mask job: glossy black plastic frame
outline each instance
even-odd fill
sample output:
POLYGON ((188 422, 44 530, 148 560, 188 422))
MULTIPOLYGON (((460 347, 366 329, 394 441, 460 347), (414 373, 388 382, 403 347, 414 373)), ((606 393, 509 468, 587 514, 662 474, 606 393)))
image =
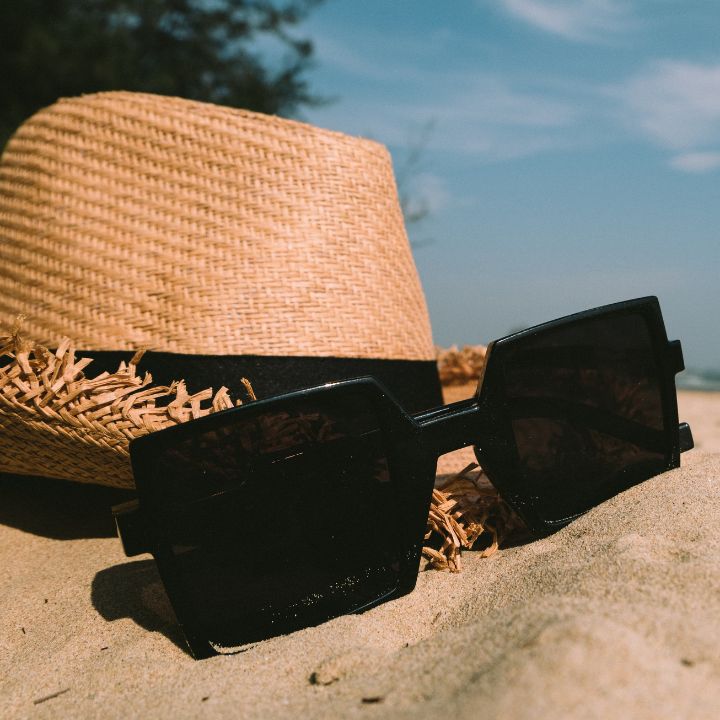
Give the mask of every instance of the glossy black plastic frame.
POLYGON ((689 426, 679 425, 674 375, 684 368, 679 340, 669 343, 657 298, 647 297, 593 309, 546 323, 498 340, 489 345, 485 371, 473 398, 412 415, 405 412, 385 388, 371 377, 343 381, 254 402, 155 433, 131 442, 131 456, 139 500, 114 509, 119 533, 128 556, 150 551, 154 556, 169 597, 193 655, 198 659, 215 653, 184 594, 169 544, 156 523, 162 500, 153 491, 150 469, 153 457, 181 439, 231 423, 236 418, 249 418, 297 401, 317 399, 339 399, 359 392, 371 403, 380 422, 392 479, 403 502, 397 510, 399 554, 402 558, 395 589, 360 607, 336 607, 324 617, 315 617, 303 625, 303 618, 278 632, 287 632, 350 612, 359 612, 410 592, 415 586, 438 456, 472 444, 479 462, 503 498, 519 513, 531 531, 537 534, 551 533, 581 513, 548 522, 523 499, 513 438, 507 429, 501 377, 505 355, 517 342, 555 329, 585 323, 592 319, 642 315, 648 328, 658 372, 664 422, 663 439, 667 470, 679 466, 681 452, 693 447, 689 426))
POLYGON ((161 501, 153 491, 151 470, 155 456, 185 438, 222 427, 235 419, 249 419, 297 402, 331 399, 335 401, 360 393, 371 403, 380 422, 392 481, 397 487, 397 494, 405 500, 397 512, 400 564, 394 589, 361 606, 340 607, 322 617, 314 616, 311 621, 294 623, 278 628, 278 635, 323 622, 339 615, 363 611, 382 603, 409 593, 415 586, 429 504, 435 478, 436 456, 423 450, 421 446, 423 439, 416 423, 377 381, 369 377, 342 381, 253 402, 164 430, 131 442, 131 456, 138 500, 113 508, 120 537, 127 556, 150 552, 155 558, 162 581, 193 656, 200 659, 216 653, 197 618, 183 589, 178 569, 169 542, 160 529, 161 501))
MULTIPOLYGON (((519 482, 515 446, 509 432, 499 429, 508 426, 501 377, 506 357, 517 343, 560 329, 568 329, 594 320, 638 316, 642 317, 647 328, 657 369, 663 419, 662 444, 665 456, 665 471, 679 467, 681 454, 694 446, 690 427, 685 423, 679 423, 675 375, 685 369, 680 340, 669 342, 658 299, 651 296, 600 307, 568 316, 526 329, 490 343, 483 376, 480 380, 475 398, 481 415, 491 419, 491 427, 475 449, 476 456, 483 469, 504 500, 521 516, 528 527, 534 534, 541 535, 553 532, 588 510, 550 521, 539 515, 523 496, 524 490, 519 482)), ((600 501, 617 494, 618 490, 600 501)), ((623 489, 637 483, 628 483, 623 489)))

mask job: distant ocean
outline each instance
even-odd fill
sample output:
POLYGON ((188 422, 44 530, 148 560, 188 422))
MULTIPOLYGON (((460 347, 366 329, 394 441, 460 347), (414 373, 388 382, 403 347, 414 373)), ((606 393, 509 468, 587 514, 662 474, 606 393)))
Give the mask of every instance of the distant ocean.
POLYGON ((720 371, 688 369, 676 376, 676 384, 678 389, 704 391, 716 391, 720 392, 720 371))

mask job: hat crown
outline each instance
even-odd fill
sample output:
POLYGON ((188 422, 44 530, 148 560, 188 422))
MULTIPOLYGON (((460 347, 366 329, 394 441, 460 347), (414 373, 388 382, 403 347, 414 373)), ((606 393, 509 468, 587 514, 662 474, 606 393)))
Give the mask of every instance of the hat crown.
POLYGON ((52 346, 68 335, 84 349, 121 350, 142 346, 168 352, 228 355, 273 355, 433 359, 434 353, 427 310, 404 227, 389 154, 381 144, 279 118, 175 98, 124 92, 111 92, 64 99, 36 114, 21 126, 5 148, 0 167, 0 325, 10 326, 19 314, 25 315, 24 331, 35 340, 52 346))

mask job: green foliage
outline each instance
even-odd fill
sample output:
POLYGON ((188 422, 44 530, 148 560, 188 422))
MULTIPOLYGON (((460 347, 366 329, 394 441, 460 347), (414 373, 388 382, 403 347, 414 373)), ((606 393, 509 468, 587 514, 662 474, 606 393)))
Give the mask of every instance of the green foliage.
POLYGON ((294 37, 289 33, 320 0, 0 0, 0 149, 17 126, 32 113, 61 97, 104 90, 121 89, 172 95, 282 115, 292 114, 298 107, 318 102, 309 90, 304 74, 312 55, 312 42, 294 37), (274 63, 263 57, 260 47, 277 59, 274 63))

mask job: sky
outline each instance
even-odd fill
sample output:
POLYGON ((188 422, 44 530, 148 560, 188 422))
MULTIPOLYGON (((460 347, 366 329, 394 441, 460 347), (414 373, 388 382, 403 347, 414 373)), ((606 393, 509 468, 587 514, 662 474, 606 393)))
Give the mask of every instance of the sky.
POLYGON ((378 140, 389 146, 402 191, 429 211, 425 219, 408 227, 437 345, 485 343, 510 331, 603 304, 645 295, 659 296, 670 338, 682 339, 687 367, 720 369, 720 11, 717 0, 391 0, 328 0, 311 14, 298 32, 315 42, 315 65, 307 76, 313 90, 329 100, 322 106, 303 110, 301 118, 320 126, 378 140))

